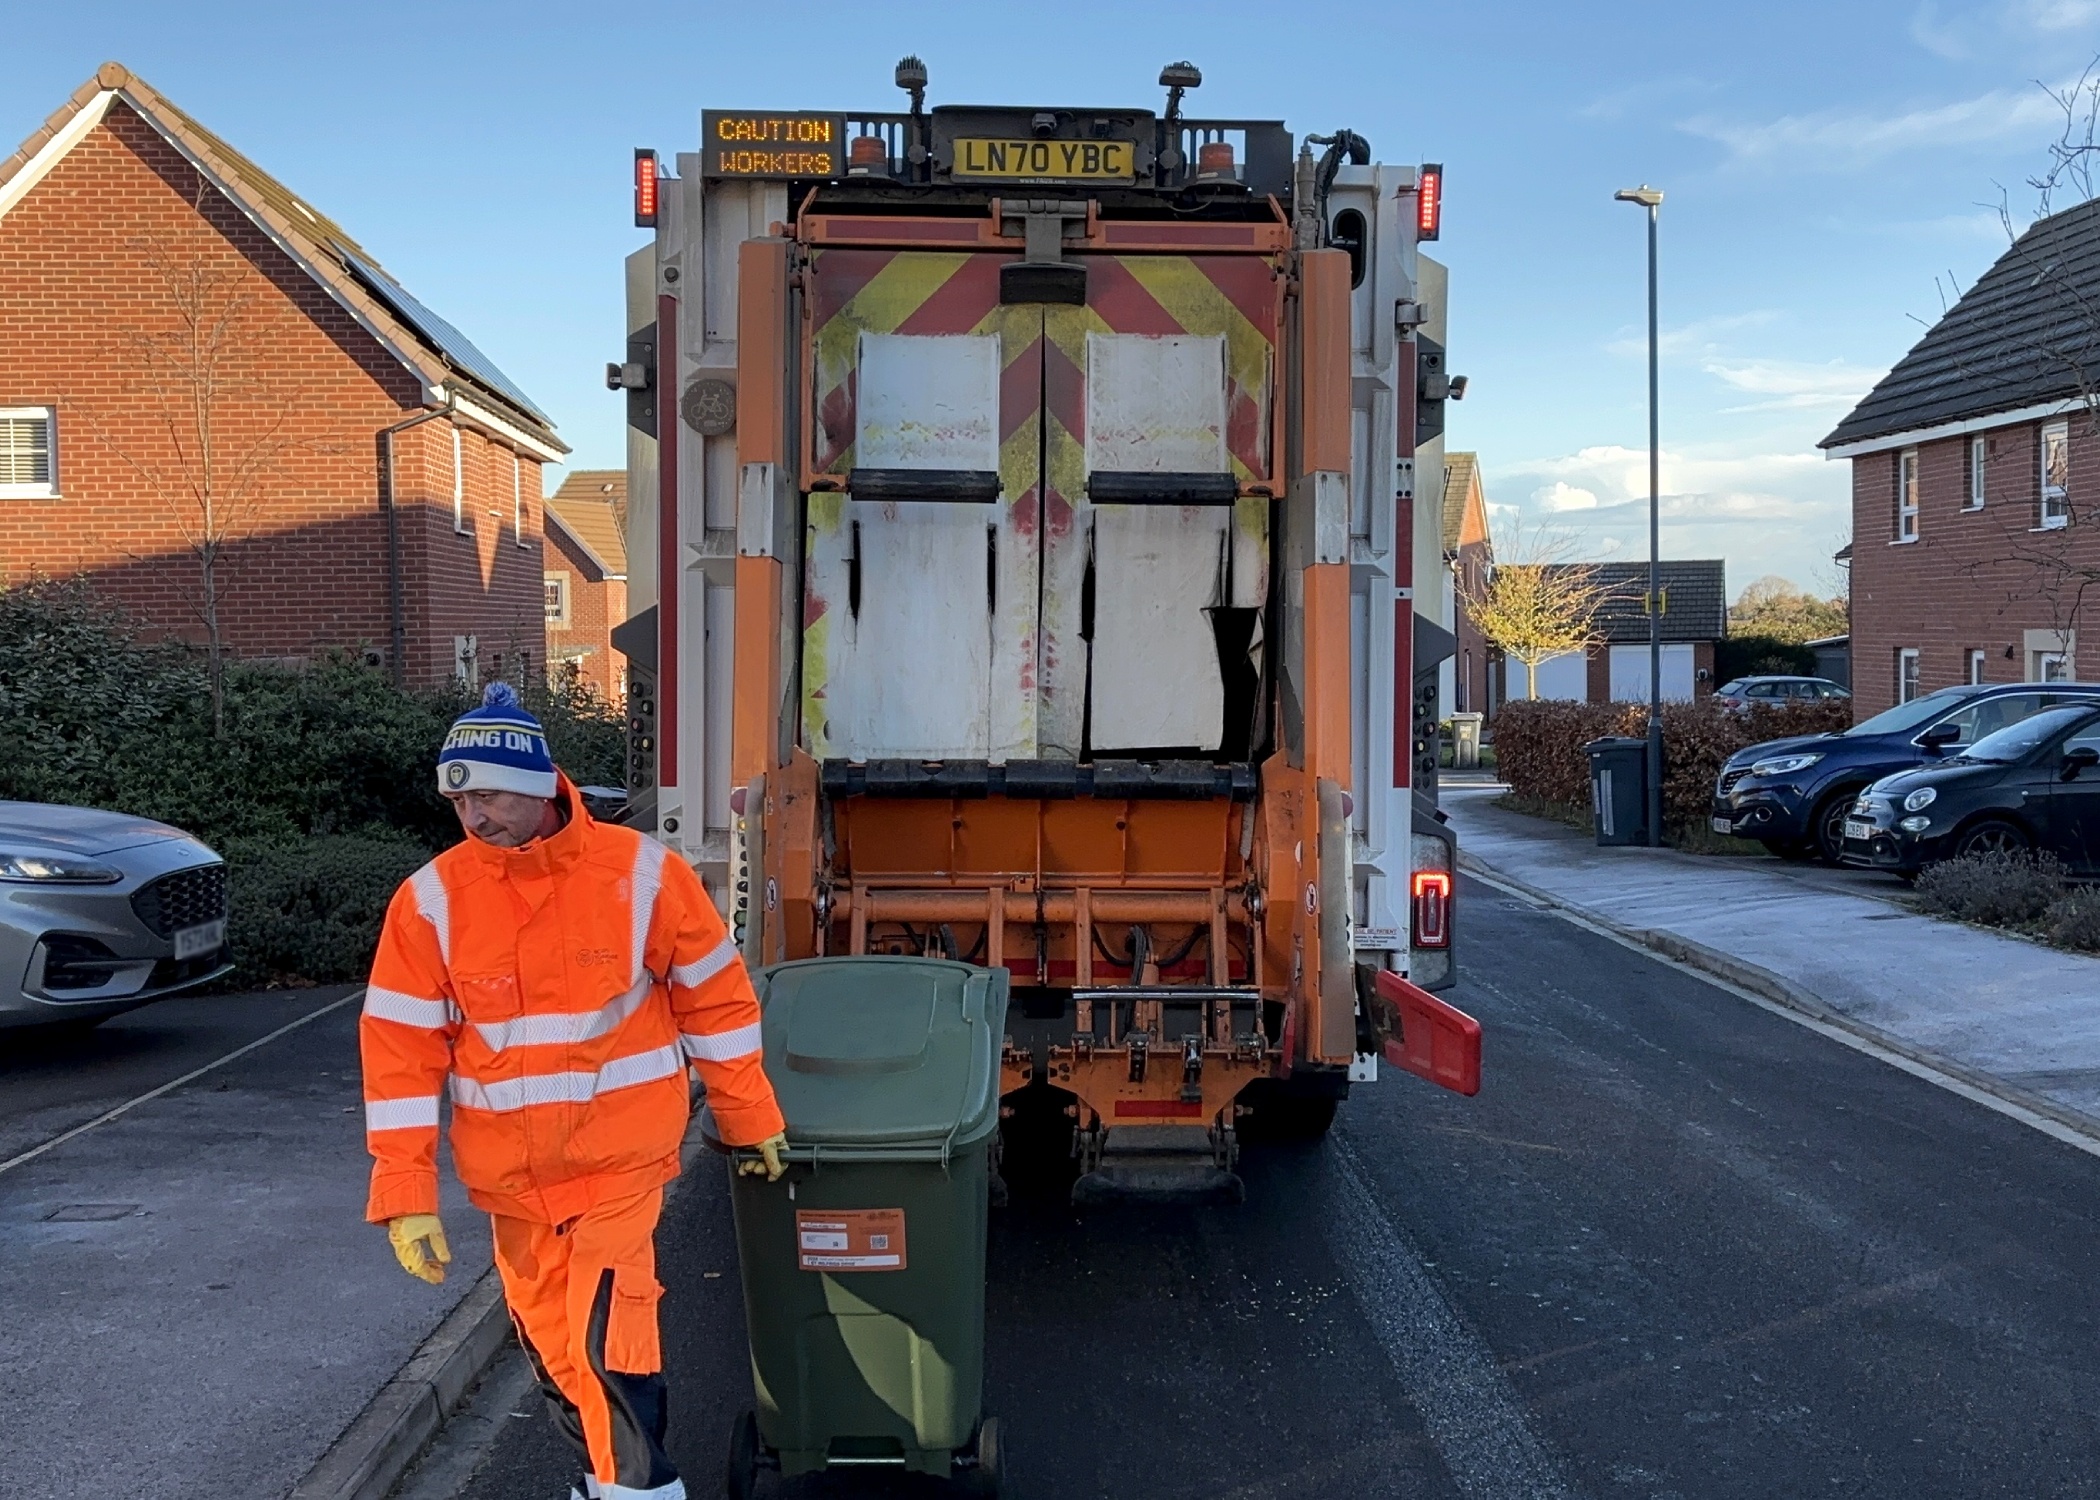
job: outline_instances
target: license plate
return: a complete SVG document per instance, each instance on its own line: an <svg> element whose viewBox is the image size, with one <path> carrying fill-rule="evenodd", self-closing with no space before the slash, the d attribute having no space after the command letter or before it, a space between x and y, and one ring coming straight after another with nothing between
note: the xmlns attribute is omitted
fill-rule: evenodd
<svg viewBox="0 0 2100 1500"><path fill-rule="evenodd" d="M1711 819L1712 831L1718 834L1727 835L1732 834L1733 828L1733 821L1729 818L1716 816Z"/></svg>
<svg viewBox="0 0 2100 1500"><path fill-rule="evenodd" d="M1871 840L1875 832L1874 826L1870 823L1862 821L1846 819L1843 826L1843 834L1846 839Z"/></svg>
<svg viewBox="0 0 2100 1500"><path fill-rule="evenodd" d="M1134 181L1134 144L1120 141L1035 140L991 138L959 138L954 142L953 178Z"/></svg>
<svg viewBox="0 0 2100 1500"><path fill-rule="evenodd" d="M174 956L177 960L184 960L213 952L225 944L226 922L221 919L177 931L173 936Z"/></svg>

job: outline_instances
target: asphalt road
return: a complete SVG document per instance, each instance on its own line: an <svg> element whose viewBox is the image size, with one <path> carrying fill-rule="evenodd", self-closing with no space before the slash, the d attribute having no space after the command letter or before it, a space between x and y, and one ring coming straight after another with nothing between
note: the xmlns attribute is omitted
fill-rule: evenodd
<svg viewBox="0 0 2100 1500"><path fill-rule="evenodd" d="M1399 1075L1357 1092L1324 1146L1248 1152L1248 1202L1240 1208L1123 1208L1076 1217L1051 1196L995 1213L990 1255L988 1403L1009 1425L1010 1494L1025 1499L1336 1496L1485 1497L2070 1496L2100 1493L2100 1161L1655 960L1469 879L1463 887L1460 1002L1487 1026L1487 1088L1468 1101ZM735 1260L720 1178L702 1171L673 1202L660 1239L674 1411L673 1450L696 1497L715 1494L730 1416L750 1399ZM565 1496L572 1464L511 1365L502 1366L406 1495L525 1500ZM859 1479L800 1482L795 1495L938 1494L941 1487Z"/></svg>

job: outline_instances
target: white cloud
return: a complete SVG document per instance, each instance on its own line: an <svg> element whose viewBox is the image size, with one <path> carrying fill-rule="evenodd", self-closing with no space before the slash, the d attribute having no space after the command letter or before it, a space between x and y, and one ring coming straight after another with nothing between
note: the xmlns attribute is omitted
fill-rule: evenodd
<svg viewBox="0 0 2100 1500"><path fill-rule="evenodd" d="M1911 40L1923 49L1948 60L1964 60L1969 54L1968 46L1954 23L1941 21L1935 4L1927 0L1912 16L1908 31Z"/></svg>
<svg viewBox="0 0 2100 1500"><path fill-rule="evenodd" d="M1597 495L1589 489L1571 486L1564 481L1556 480L1553 484L1533 490L1530 498L1534 506L1550 512L1563 512L1596 509L1600 503Z"/></svg>
<svg viewBox="0 0 2100 1500"><path fill-rule="evenodd" d="M1778 320L1779 314L1773 310L1761 309L1732 314L1718 315L1659 330L1657 342L1659 354L1665 358L1714 352L1723 347L1717 336L1741 329L1766 325ZM1605 347L1614 355L1646 357L1647 349L1646 334L1643 330L1614 340Z"/></svg>
<svg viewBox="0 0 2100 1500"><path fill-rule="evenodd" d="M1805 409L1850 406L1871 389L1879 375L1839 360L1820 363L1762 358L1722 358L1704 360L1701 368L1731 388L1768 399L1746 405L1721 409L1728 413Z"/></svg>
<svg viewBox="0 0 2100 1500"><path fill-rule="evenodd" d="M2100 17L2100 0L2026 0L2017 7L2018 14L2031 26L2042 31L2073 30L2090 24Z"/></svg>
<svg viewBox="0 0 2100 1500"><path fill-rule="evenodd" d="M1739 164L1809 164L1835 170L1858 168L1906 151L1976 144L2029 135L2061 122L2061 110L2039 87L2018 91L1996 90L1967 99L1880 115L1848 110L1830 110L1783 116L1765 123L1746 123L1705 116L1680 121L1678 129L1721 144Z"/></svg>

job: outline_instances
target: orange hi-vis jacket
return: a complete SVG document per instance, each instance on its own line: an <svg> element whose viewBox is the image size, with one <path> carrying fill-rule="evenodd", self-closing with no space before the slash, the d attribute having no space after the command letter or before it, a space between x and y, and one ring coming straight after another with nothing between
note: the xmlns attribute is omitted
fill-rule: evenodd
<svg viewBox="0 0 2100 1500"><path fill-rule="evenodd" d="M785 1128L761 1061L760 1014L740 953L692 868L643 833L593 821L565 776L559 782L571 819L557 834L519 849L502 849L469 837L408 878L389 905L360 1024L368 1146L375 1160L367 1213L373 1222L438 1210L436 1155L441 1093L451 1094L453 1163L473 1202L492 1213L558 1225L604 1200L648 1190L676 1176L689 1107L687 1060L697 1065L725 1140L753 1145Z"/></svg>

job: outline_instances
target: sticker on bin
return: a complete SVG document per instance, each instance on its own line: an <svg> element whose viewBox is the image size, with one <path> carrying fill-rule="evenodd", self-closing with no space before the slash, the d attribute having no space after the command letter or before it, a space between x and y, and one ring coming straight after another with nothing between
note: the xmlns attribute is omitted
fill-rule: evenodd
<svg viewBox="0 0 2100 1500"><path fill-rule="evenodd" d="M906 1269L905 1217L902 1209L876 1209L868 1210L796 1210L799 1269L817 1271L898 1271Z"/></svg>

